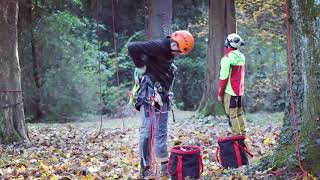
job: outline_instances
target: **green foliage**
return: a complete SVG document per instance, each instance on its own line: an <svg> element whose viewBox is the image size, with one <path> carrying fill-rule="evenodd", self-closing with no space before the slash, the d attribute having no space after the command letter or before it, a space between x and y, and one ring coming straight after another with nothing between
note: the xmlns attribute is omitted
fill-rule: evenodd
<svg viewBox="0 0 320 180"><path fill-rule="evenodd" d="M284 100L286 87L287 83L287 78L286 51L280 38L271 40L259 35L259 29L252 29L240 27L239 30L241 35L246 41L246 45L240 50L245 54L246 58L246 98L246 106L249 111L283 111L285 106Z"/></svg>
<svg viewBox="0 0 320 180"><path fill-rule="evenodd" d="M258 35L268 37L269 41L275 37L281 37L283 41L285 32L284 30L285 26L285 11L284 9L285 5L285 1L279 0L236 0L236 5L238 10L237 13L237 22L241 28L242 25L250 26L255 29L259 29Z"/></svg>
<svg viewBox="0 0 320 180"><path fill-rule="evenodd" d="M236 0L237 8L236 16L237 14L238 32L245 41L245 46L240 49L246 57L246 72L245 83L246 87L245 98L245 105L248 110L252 112L257 111L283 111L285 106L284 100L287 83L287 69L286 60L287 56L286 51L284 22L285 23L283 11L281 11L282 6L278 6L284 2L274 1L269 1L265 2L252 0L250 4L248 1Z"/></svg>
<svg viewBox="0 0 320 180"><path fill-rule="evenodd" d="M176 64L178 68L177 74L173 90L175 94L176 103L177 107L188 110L195 110L202 96L202 88L204 81L205 62L203 59L199 58L193 59L189 57L188 58L178 59L176 60Z"/></svg>
<svg viewBox="0 0 320 180"><path fill-rule="evenodd" d="M82 0L72 0L72 4L73 3L78 6L82 6L83 4L82 5Z"/></svg>
<svg viewBox="0 0 320 180"><path fill-rule="evenodd" d="M122 111L127 99L127 92L133 84L133 75L134 65L127 53L127 42L146 39L144 34L145 12L144 4L128 1L115 1L116 42L113 41L111 1L103 1L95 2L79 0L65 1L38 1L38 6L33 21L33 29L41 68L40 77L43 84L40 91L42 108L48 118L61 120L62 117L78 116L84 113L94 113L101 112L110 115ZM284 46L283 12L279 10L278 1L270 1L264 4L259 1L252 1L253 5L241 0L237 0L237 20L239 33L246 42L246 46L240 50L246 55L247 61L246 92L247 108L251 111L265 110L278 111L283 109L284 88L286 84L286 67L285 62L286 54ZM202 95L205 74L208 36L208 1L179 0L174 2L174 24L171 30L186 29L192 32L195 38L195 47L191 54L187 57L176 59L175 63L178 68L178 72L173 89L175 94L176 107L187 110L196 110ZM27 38L28 35L22 34L19 38L20 43L19 52L20 57L26 62L32 62L30 42ZM25 89L30 92L35 92L34 84L29 76L23 79L30 81ZM32 63L25 63L21 70L32 72ZM21 27L21 32L28 31L27 27ZM118 53L113 50L115 42ZM121 92L117 91L120 85ZM103 98L100 103L100 94ZM102 89L100 93L100 81ZM102 62L100 66L98 59Z"/></svg>
<svg viewBox="0 0 320 180"><path fill-rule="evenodd" d="M286 69L286 54L284 36L284 15L282 9L283 2L275 1L269 1L265 3L253 0L251 4L246 1L238 0L236 3L237 10L236 12L238 28L238 32L246 42L245 47L240 49L246 55L246 106L249 111L282 111L284 108L284 102L285 90L287 82ZM197 73L205 72L206 63L208 27L208 6L207 1L200 1L196 3L191 0L176 3L175 22L173 29L189 29L195 36L195 47L190 56L182 63L178 59L177 64L182 72L188 73L187 77L178 75L175 87L176 101L181 109L194 109L199 104L201 96L197 92L202 92L202 88L204 80L204 75L198 75ZM183 6L192 7L191 10L179 11ZM192 79L187 79L189 72ZM189 61L193 61L190 63L185 63Z"/></svg>
<svg viewBox="0 0 320 180"><path fill-rule="evenodd" d="M195 46L190 55L186 57L182 58L176 58L175 63L178 67L178 71L175 82L173 90L175 94L175 101L178 108L186 110L195 110L199 104L202 96L203 91L203 87L205 76L205 72L207 64L206 58L207 50L208 21L208 15L207 11L208 3L207 1L200 1L189 0L185 1L177 1L175 5L174 15L175 17L174 21L173 30L187 29L194 35L195 39ZM184 9L183 11L180 9Z"/></svg>
<svg viewBox="0 0 320 180"><path fill-rule="evenodd" d="M145 34L140 30L127 39L127 41L122 43L123 45L119 52L117 57L114 52L110 53L105 56L102 56L103 72L108 74L108 76L104 77L103 80L105 86L104 87L102 95L103 97L103 110L102 108L104 114L113 115L124 113L123 110L126 111L125 106L127 102L127 90L129 90L133 84L133 73L135 67L131 59L128 55L127 44L132 41L140 40L145 38ZM117 70L119 77L119 85L118 83L117 74ZM120 87L120 92L118 91Z"/></svg>
<svg viewBox="0 0 320 180"><path fill-rule="evenodd" d="M98 63L96 58L98 49L98 43L94 36L90 36L95 26L87 20L79 18L66 11L58 11L44 18L40 21L35 31L39 44L41 44L41 52L38 59L44 59L42 68L45 69L43 80L42 97L46 103L45 109L49 119L64 120L70 116L81 115L82 113L95 112L98 105L97 96L98 98Z"/></svg>

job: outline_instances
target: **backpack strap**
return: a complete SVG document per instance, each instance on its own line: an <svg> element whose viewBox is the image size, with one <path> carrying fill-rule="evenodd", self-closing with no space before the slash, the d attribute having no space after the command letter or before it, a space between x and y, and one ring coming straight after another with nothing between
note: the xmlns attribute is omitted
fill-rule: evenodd
<svg viewBox="0 0 320 180"><path fill-rule="evenodd" d="M203 165L202 156L200 153L198 157L199 165L199 171L198 176L200 177L203 172Z"/></svg>
<svg viewBox="0 0 320 180"><path fill-rule="evenodd" d="M183 163L182 157L180 154L178 157L177 169L176 172L177 170L178 180L183 180L183 168L182 161Z"/></svg>
<svg viewBox="0 0 320 180"><path fill-rule="evenodd" d="M238 141L234 141L234 149L236 157L238 167L242 166L242 160L240 152L240 147L239 149L240 145L239 146Z"/></svg>

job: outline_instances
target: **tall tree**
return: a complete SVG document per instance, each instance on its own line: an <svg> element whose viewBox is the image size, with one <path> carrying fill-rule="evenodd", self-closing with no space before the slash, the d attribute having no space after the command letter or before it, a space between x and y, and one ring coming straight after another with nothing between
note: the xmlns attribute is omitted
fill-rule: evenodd
<svg viewBox="0 0 320 180"><path fill-rule="evenodd" d="M19 0L18 30L18 42L19 46L18 48L20 60L20 65L22 69L22 86L25 90L25 94L29 94L25 98L24 105L25 103L25 116L33 122L39 121L43 116L45 111L43 110L42 105L44 103L41 96L44 92L43 87L42 89L43 83L41 77L42 73L39 55L42 53L39 50L39 46L37 37L35 30L35 25L38 24L40 18L38 0Z"/></svg>
<svg viewBox="0 0 320 180"><path fill-rule="evenodd" d="M34 12L33 9L32 0L28 0L29 7L28 7L30 15L30 25L31 43L32 55L33 73L33 77L35 88L34 103L35 113L34 118L35 116L34 121L38 121L43 115L43 111L41 109L41 88L43 83L41 81L40 74L40 70L39 55L36 37L35 36L34 23L36 18L38 7L38 1L36 0L34 2Z"/></svg>
<svg viewBox="0 0 320 180"><path fill-rule="evenodd" d="M289 0L289 18L291 33L291 50L288 54L292 59L292 63L288 64L293 73L289 75L291 83L290 89L287 101L288 102L287 110L285 114L284 125L281 136L280 145L275 155L272 159L273 165L286 166L294 164L296 157L296 147L297 145L295 140L296 132L295 121L299 129L299 135L300 149L302 164L307 170L319 175L320 165L320 155L319 151L320 137L320 108L319 104L320 96L319 88L320 82L320 51L319 47L320 39L320 32L319 28L320 24L320 5L319 1L309 0Z"/></svg>
<svg viewBox="0 0 320 180"><path fill-rule="evenodd" d="M218 92L218 85L220 65L220 61L223 55L224 41L228 34L236 32L235 6L234 0L216 1L218 0L209 0L209 31L208 52L207 59L208 63L208 67L207 72L205 78L205 83L204 88L203 95L202 99L198 108L198 112L203 115L216 114L223 112L222 106L216 101L216 99Z"/></svg>
<svg viewBox="0 0 320 180"><path fill-rule="evenodd" d="M172 0L164 0L160 1L156 0L145 0L148 2L149 12L147 18L147 31L148 38L154 39L161 38L165 36L170 35L172 23L173 5Z"/></svg>
<svg viewBox="0 0 320 180"><path fill-rule="evenodd" d="M11 90L21 90L20 69L17 47L17 30L18 8L18 0L2 0L0 3L0 22L1 26L0 31L0 47L1 51L0 56L0 88L2 91L10 89ZM9 143L21 141L25 140L29 142L26 129L25 119L23 105L23 98L21 93L17 92L0 92L0 143Z"/></svg>

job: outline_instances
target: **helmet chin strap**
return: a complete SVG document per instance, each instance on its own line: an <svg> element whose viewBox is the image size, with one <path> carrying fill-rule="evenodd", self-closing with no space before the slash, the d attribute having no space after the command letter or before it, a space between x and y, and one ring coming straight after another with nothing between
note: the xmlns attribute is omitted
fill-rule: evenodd
<svg viewBox="0 0 320 180"><path fill-rule="evenodd" d="M175 57L179 57L183 55L185 55L179 50L171 50L171 52Z"/></svg>
<svg viewBox="0 0 320 180"><path fill-rule="evenodd" d="M183 53L180 51L180 50L171 50L171 52Z"/></svg>
<svg viewBox="0 0 320 180"><path fill-rule="evenodd" d="M225 48L230 48L231 47L230 43L228 39L226 39L224 45Z"/></svg>
<svg viewBox="0 0 320 180"><path fill-rule="evenodd" d="M232 46L231 45L229 40L226 40L224 46L226 48L231 48L238 49Z"/></svg>

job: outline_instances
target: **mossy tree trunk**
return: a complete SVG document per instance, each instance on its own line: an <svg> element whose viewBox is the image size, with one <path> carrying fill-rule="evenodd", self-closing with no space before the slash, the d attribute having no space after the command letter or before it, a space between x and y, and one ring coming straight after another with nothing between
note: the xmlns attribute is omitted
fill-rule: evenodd
<svg viewBox="0 0 320 180"><path fill-rule="evenodd" d="M206 116L212 114L223 114L224 112L222 105L216 101L218 92L219 75L220 67L220 61L223 56L224 41L228 34L236 32L235 6L234 0L223 0L225 1L209 0L209 29L208 54L207 59L208 63L207 72L205 76L205 83L204 88L203 95L202 99L198 108L198 112L202 115Z"/></svg>
<svg viewBox="0 0 320 180"><path fill-rule="evenodd" d="M21 90L20 69L17 48L17 29L18 7L18 0L0 0L0 25L1 23L0 32L0 90ZM26 130L25 118L24 114L22 93L6 92L0 92L0 143L8 143L19 142L25 140L29 142Z"/></svg>
<svg viewBox="0 0 320 180"><path fill-rule="evenodd" d="M320 176L320 92L320 35L320 5L319 1L311 0L290 0L289 9L289 18L291 33L292 54L293 78L293 93L295 101L296 111L295 113L299 128L299 138L302 163L307 170ZM272 163L278 167L283 166L297 165L295 134L295 130L292 124L292 115L291 100L288 93L287 100L287 108L284 120L284 126L282 130L280 144L279 148L271 159L273 159Z"/></svg>

